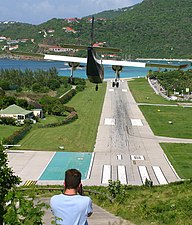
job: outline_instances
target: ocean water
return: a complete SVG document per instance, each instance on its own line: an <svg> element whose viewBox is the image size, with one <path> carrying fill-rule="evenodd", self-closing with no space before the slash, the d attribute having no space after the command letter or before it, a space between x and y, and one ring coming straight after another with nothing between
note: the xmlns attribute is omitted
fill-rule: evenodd
<svg viewBox="0 0 192 225"><path fill-rule="evenodd" d="M35 70L40 69L47 70L50 68L55 67L57 70L59 75L62 76L70 76L71 72L71 70L67 63L55 61L40 61L20 60L4 59L0 59L0 69L19 69L24 70L28 68L28 69ZM130 78L141 77L145 77L150 69L154 70L158 70L155 68L148 68L128 67L124 67L122 72L121 73L121 78ZM115 77L115 73L114 72L110 66L105 66L104 69L104 78L107 79L111 79ZM74 77L85 78L87 78L86 73L86 67L81 67L74 71ZM159 61L155 63L161 63L165 64L165 61ZM173 62L176 63L178 62ZM181 62L184 63L186 62Z"/></svg>

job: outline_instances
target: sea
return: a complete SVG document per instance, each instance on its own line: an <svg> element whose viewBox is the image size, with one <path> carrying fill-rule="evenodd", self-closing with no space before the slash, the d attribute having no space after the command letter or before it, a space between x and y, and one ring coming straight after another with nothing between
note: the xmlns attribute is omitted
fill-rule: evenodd
<svg viewBox="0 0 192 225"><path fill-rule="evenodd" d="M59 77L60 76L70 76L71 74L71 69L68 65L67 63L56 61L41 61L25 60L5 59L0 59L0 69L17 69L26 70L24 69L39 70L37 69L47 70L54 67L57 69ZM148 68L130 67L124 67L122 72L121 73L121 78L128 78L145 77L150 69L154 71L158 69L159 68L154 68L146 67ZM74 72L74 77L83 78L87 79L86 73L86 69L85 65L82 67L77 68ZM113 79L115 76L115 74L111 67L112 66L104 66L104 78L107 79ZM150 60L150 62L163 63L163 64L168 63L181 63L181 62L177 61L172 62L161 60L163 61L156 61ZM188 63L189 65L189 62L185 62L183 61L182 60L182 64ZM191 66L187 68L192 68ZM165 69L160 69L163 70Z"/></svg>

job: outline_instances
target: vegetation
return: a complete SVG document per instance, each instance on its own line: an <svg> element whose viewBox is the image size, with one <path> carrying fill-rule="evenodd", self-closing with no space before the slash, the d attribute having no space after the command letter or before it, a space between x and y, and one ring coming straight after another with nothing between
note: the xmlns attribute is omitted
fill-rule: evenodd
<svg viewBox="0 0 192 225"><path fill-rule="evenodd" d="M85 194L90 196L95 204L96 204L116 215L135 224L148 225L148 224L161 225L169 225L176 224L181 225L186 224L190 224L192 219L191 211L192 209L192 180L187 180L189 181L184 181L173 183L167 185L155 186L149 187L144 185L142 186L133 186L123 185L118 181L111 181L107 187L101 186L84 187ZM42 187L36 186L35 190L38 197L50 197L61 192L64 188L60 186L50 186ZM30 186L24 188L20 186L19 191L23 190L24 193L30 191L31 187Z"/></svg>
<svg viewBox="0 0 192 225"><path fill-rule="evenodd" d="M94 190L101 193L105 193L105 195L91 195L94 202L112 213L126 220L128 220L136 224L149 225L147 224L162 225L169 225L176 224L181 225L186 224L190 224L192 219L191 211L192 209L192 181L180 182L162 186L144 187L146 186L130 186L120 185L120 187L123 191L123 197L120 195L116 195L113 199L113 204L107 196L111 196L109 188L103 187L89 187L89 189ZM112 183L113 189L119 189L119 186L116 182Z"/></svg>
<svg viewBox="0 0 192 225"><path fill-rule="evenodd" d="M139 106L155 135L168 137L183 138L192 138L191 133L192 135L192 122L190 117L192 109L190 108L184 108L179 106L175 107L165 106L148 106L144 105L146 106Z"/></svg>
<svg viewBox="0 0 192 225"><path fill-rule="evenodd" d="M99 123L103 102L106 88L106 82L99 86L99 91L95 93L95 85L88 82L87 86L83 92L79 92L68 102L68 106L74 107L77 112L78 116L78 120L74 121L73 123L62 126L51 128L38 128L31 130L29 134L22 139L19 143L22 149L51 150L58 150L58 146L64 146L66 151L82 151L84 152L93 150L95 142L97 132L97 128Z"/></svg>
<svg viewBox="0 0 192 225"><path fill-rule="evenodd" d="M191 169L192 167L192 144L182 144L165 143L161 143L161 145L163 149L169 160L173 166L176 170L179 176L180 177L184 179L191 179L192 177Z"/></svg>
<svg viewBox="0 0 192 225"><path fill-rule="evenodd" d="M134 6L116 10L105 11L95 15L96 20L95 25L95 42L103 42L105 46L118 47L123 48L122 58L128 58L148 57L153 58L191 58L191 52L192 44L189 37L190 37L192 29L191 16L190 18L192 5L190 0L168 0L143 0L141 3ZM51 45L76 44L87 45L90 41L90 32L91 26L89 21L85 18L77 22L69 23L64 19L58 19L54 18L44 23L37 25L33 25L21 23L7 24L1 24L0 31L2 36L10 37L13 40L18 40L24 38L29 40L24 43L19 42L19 51L38 53L43 53L48 50L39 46L39 44ZM63 28L68 26L74 29L77 33L72 33L65 32ZM0 42L0 48L7 44L6 41ZM79 51L77 55L85 55L85 52ZM106 20L99 20L99 18L106 18ZM49 33L48 30L54 30L54 32ZM90 25L90 29L86 28Z"/></svg>
<svg viewBox="0 0 192 225"><path fill-rule="evenodd" d="M14 175L13 171L8 165L7 155L3 148L0 144L0 213L0 224L18 225L23 224L25 225L30 224L39 224L39 225L43 224L42 219L44 212L42 209L46 205L37 200L35 205L36 192L30 191L24 194L17 190L17 186L21 181L19 177Z"/></svg>
<svg viewBox="0 0 192 225"><path fill-rule="evenodd" d="M17 127L9 125L0 125L0 141L1 141L5 138L9 137L11 135L16 131L21 129L21 127Z"/></svg>
<svg viewBox="0 0 192 225"><path fill-rule="evenodd" d="M192 90L192 71L190 70L185 71L183 70L176 70L172 71L156 72L151 72L149 76L150 79L156 79L166 91L167 89L169 94L176 92L180 93L181 94L189 94L189 90L188 92L186 92L186 88L188 88L191 92Z"/></svg>
<svg viewBox="0 0 192 225"><path fill-rule="evenodd" d="M153 91L148 82L146 78L140 78L138 79L130 80L128 84L131 92L135 99L137 103L141 103L158 104L175 104L172 100L171 102L163 98L159 95L158 95Z"/></svg>
<svg viewBox="0 0 192 225"><path fill-rule="evenodd" d="M31 90L31 89L35 92L46 92L50 89L55 90L60 87L61 82L57 72L56 68L52 68L47 71L41 70L39 70L33 71L29 69L24 70L26 71L12 69L8 70L9 69L1 69L0 72L0 87L5 90L18 90L18 88L22 89L18 91L20 91L23 89L27 89Z"/></svg>

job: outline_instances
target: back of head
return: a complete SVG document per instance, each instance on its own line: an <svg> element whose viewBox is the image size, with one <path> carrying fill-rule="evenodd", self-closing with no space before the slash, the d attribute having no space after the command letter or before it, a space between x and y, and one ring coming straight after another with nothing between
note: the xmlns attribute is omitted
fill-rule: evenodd
<svg viewBox="0 0 192 225"><path fill-rule="evenodd" d="M81 174L78 170L74 169L70 169L66 171L65 174L65 188L68 189L77 189L79 185L81 182Z"/></svg>

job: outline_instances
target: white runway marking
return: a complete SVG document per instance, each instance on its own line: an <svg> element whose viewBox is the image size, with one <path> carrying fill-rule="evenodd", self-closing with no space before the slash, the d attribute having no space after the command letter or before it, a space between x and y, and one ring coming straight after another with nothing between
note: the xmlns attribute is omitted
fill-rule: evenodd
<svg viewBox="0 0 192 225"><path fill-rule="evenodd" d="M154 166L152 167L156 176L159 183L160 184L168 184L168 183L163 173L162 172L161 168L158 166Z"/></svg>
<svg viewBox="0 0 192 225"><path fill-rule="evenodd" d="M114 89L109 89L109 92L114 92Z"/></svg>
<svg viewBox="0 0 192 225"><path fill-rule="evenodd" d="M145 184L146 179L149 180L150 180L150 179L146 166L140 166L138 167L142 180L143 184Z"/></svg>
<svg viewBox="0 0 192 225"><path fill-rule="evenodd" d="M125 166L120 165L117 167L118 179L121 183L122 184L127 184L126 172L125 167Z"/></svg>
<svg viewBox="0 0 192 225"><path fill-rule="evenodd" d="M131 155L131 160L145 160L144 156L142 155Z"/></svg>
<svg viewBox="0 0 192 225"><path fill-rule="evenodd" d="M104 184L108 184L108 182L111 178L111 165L104 165L103 168L102 179L101 183Z"/></svg>
<svg viewBox="0 0 192 225"><path fill-rule="evenodd" d="M104 125L115 125L115 119L111 118L105 118Z"/></svg>
<svg viewBox="0 0 192 225"><path fill-rule="evenodd" d="M143 126L143 124L141 120L139 119L131 119L131 122L132 126Z"/></svg>
<svg viewBox="0 0 192 225"><path fill-rule="evenodd" d="M122 92L127 92L127 89L122 89Z"/></svg>
<svg viewBox="0 0 192 225"><path fill-rule="evenodd" d="M117 155L117 160L122 160L122 155Z"/></svg>

